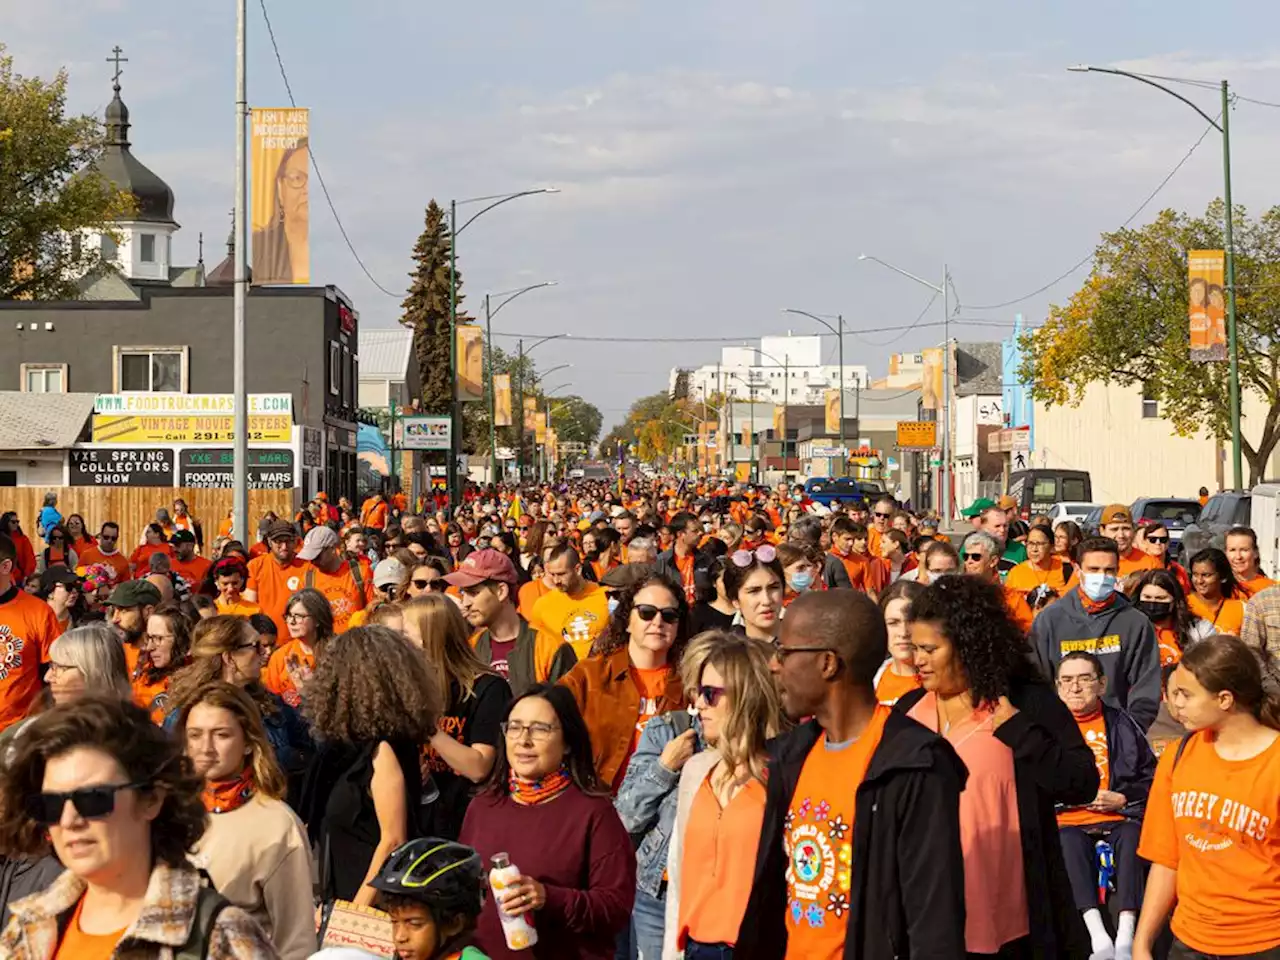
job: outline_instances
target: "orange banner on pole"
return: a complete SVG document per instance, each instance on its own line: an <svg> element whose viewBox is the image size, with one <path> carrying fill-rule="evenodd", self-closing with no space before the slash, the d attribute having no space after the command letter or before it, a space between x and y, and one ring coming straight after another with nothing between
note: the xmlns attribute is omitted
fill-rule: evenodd
<svg viewBox="0 0 1280 960"><path fill-rule="evenodd" d="M922 350L921 404L922 409L929 410L941 409L943 405L943 350L939 348L930 348Z"/></svg>
<svg viewBox="0 0 1280 960"><path fill-rule="evenodd" d="M1190 250L1187 255L1188 265L1189 325L1190 355L1192 360L1204 362L1227 360L1225 273L1225 252L1221 250Z"/></svg>
<svg viewBox="0 0 1280 960"><path fill-rule="evenodd" d="M831 435L838 435L841 427L841 411L840 407L841 391L837 389L827 389L824 396L825 404L825 431Z"/></svg>
<svg viewBox="0 0 1280 960"><path fill-rule="evenodd" d="M512 422L512 400L510 374L497 374L493 378L495 426L510 426Z"/></svg>
<svg viewBox="0 0 1280 960"><path fill-rule="evenodd" d="M546 443L547 439L547 421L546 414L542 412L536 412L534 429L535 431L535 443L540 445Z"/></svg>
<svg viewBox="0 0 1280 960"><path fill-rule="evenodd" d="M536 425L535 416L537 409L537 401L535 397L530 397L526 396L523 400L523 427L525 431L533 431Z"/></svg>
<svg viewBox="0 0 1280 960"><path fill-rule="evenodd" d="M252 280L254 284L309 284L309 110L305 108L256 109L251 110L251 180L250 211Z"/></svg>

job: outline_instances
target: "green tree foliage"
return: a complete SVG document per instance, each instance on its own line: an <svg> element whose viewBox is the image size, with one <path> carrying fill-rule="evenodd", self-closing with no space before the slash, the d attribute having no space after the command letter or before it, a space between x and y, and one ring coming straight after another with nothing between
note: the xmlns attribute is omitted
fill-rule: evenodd
<svg viewBox="0 0 1280 960"><path fill-rule="evenodd" d="M718 417L719 401L715 398L705 403L701 400L675 399L665 391L640 398L633 403L624 421L613 428L602 443L602 455L611 458L616 457L619 443L626 443L632 455L643 461L661 460L669 463L680 451L686 435L698 433L699 420L709 420L714 424Z"/></svg>
<svg viewBox="0 0 1280 960"><path fill-rule="evenodd" d="M433 198L426 209L424 229L414 246L412 257L415 263L408 294L402 305L403 312L400 322L414 331L413 348L421 385L421 409L425 414L448 415L452 398L450 324L450 255L452 236L444 211ZM459 270L456 280L457 319L460 324L469 320L462 311L462 278Z"/></svg>
<svg viewBox="0 0 1280 960"><path fill-rule="evenodd" d="M61 70L51 82L14 73L12 59L0 44L0 299L73 299L78 295L77 280L101 265L101 251L97 244L72 245L66 238L70 232L83 229L98 231L118 239L111 222L130 213L133 199L102 178L92 166L103 147L103 127L95 117L66 115L67 74Z"/></svg>
<svg viewBox="0 0 1280 960"><path fill-rule="evenodd" d="M1020 372L1037 401L1078 405L1090 383L1109 381L1145 387L1147 398L1157 399L1176 432L1188 436L1202 429L1223 442L1231 439L1227 362L1198 363L1190 359L1186 250L1223 248L1223 203L1215 201L1201 218L1166 209L1149 225L1103 234L1089 278L1065 305L1052 307L1046 324L1023 335L1024 362ZM1242 447L1253 483L1261 479L1280 437L1280 209L1274 207L1253 220L1238 206L1235 213L1237 316L1241 393L1259 399L1265 413L1242 420Z"/></svg>

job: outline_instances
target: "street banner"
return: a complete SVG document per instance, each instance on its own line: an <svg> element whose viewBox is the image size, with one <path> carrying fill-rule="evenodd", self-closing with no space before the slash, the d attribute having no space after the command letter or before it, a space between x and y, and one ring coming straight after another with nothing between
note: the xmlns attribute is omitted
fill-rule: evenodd
<svg viewBox="0 0 1280 960"><path fill-rule="evenodd" d="M494 404L494 424L499 427L512 425L512 400L510 374L496 374L493 378Z"/></svg>
<svg viewBox="0 0 1280 960"><path fill-rule="evenodd" d="M250 223L252 234L252 283L257 284L310 284L309 255L309 110L305 108L256 108L251 111L251 170Z"/></svg>
<svg viewBox="0 0 1280 960"><path fill-rule="evenodd" d="M1225 253L1221 250L1190 250L1187 255L1188 266L1189 322L1190 356L1193 361L1207 362L1227 360L1227 350L1225 296Z"/></svg>
<svg viewBox="0 0 1280 960"><path fill-rule="evenodd" d="M743 446L751 447L753 438L752 431L752 425L749 420L748 422L743 424L741 437Z"/></svg>
<svg viewBox="0 0 1280 960"><path fill-rule="evenodd" d="M922 350L922 376L921 389L922 393L921 402L922 409L929 410L936 410L943 407L943 348L929 348Z"/></svg>
<svg viewBox="0 0 1280 960"><path fill-rule="evenodd" d="M556 431L552 428L547 428L547 451L549 459L553 463L558 462L558 437Z"/></svg>
<svg viewBox="0 0 1280 960"><path fill-rule="evenodd" d="M457 343L456 347L457 359L457 398L459 402L480 401L484 400L484 344L481 326L474 324L460 324L456 327Z"/></svg>
<svg viewBox="0 0 1280 960"><path fill-rule="evenodd" d="M772 427L774 434L775 440L785 440L785 417L786 407L782 405L775 405L773 412L773 420Z"/></svg>
<svg viewBox="0 0 1280 960"><path fill-rule="evenodd" d="M828 434L835 435L839 434L841 427L841 412L840 407L841 391L837 389L827 389L824 396L825 404L825 430Z"/></svg>
<svg viewBox="0 0 1280 960"><path fill-rule="evenodd" d="M535 430L535 416L537 408L537 402L535 397L531 397L525 396L523 400L524 413L523 417L524 425L524 429L526 432Z"/></svg>
<svg viewBox="0 0 1280 960"><path fill-rule="evenodd" d="M547 443L547 420L545 412L536 412L534 429L535 433L535 443L541 445Z"/></svg>

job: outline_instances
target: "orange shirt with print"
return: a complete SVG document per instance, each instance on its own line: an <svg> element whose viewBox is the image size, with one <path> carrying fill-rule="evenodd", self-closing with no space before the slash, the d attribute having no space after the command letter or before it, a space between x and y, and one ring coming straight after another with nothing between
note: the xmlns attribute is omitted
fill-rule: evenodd
<svg viewBox="0 0 1280 960"><path fill-rule="evenodd" d="M886 666L881 675L875 689L876 698L880 703L891 705L903 696L921 686L921 681L918 675L914 673L908 676L904 676L894 673L891 666Z"/></svg>
<svg viewBox="0 0 1280 960"><path fill-rule="evenodd" d="M275 622L280 636L289 636L284 618L285 607L290 597L305 586L306 571L313 569L312 564L295 557L289 564L282 566L272 554L253 558L248 565L249 579L245 592L254 592L256 596L252 602L257 603L263 612Z"/></svg>
<svg viewBox="0 0 1280 960"><path fill-rule="evenodd" d="M149 681L147 677L148 670L132 676L131 683L134 703L149 712L152 722L158 726L163 725L169 706L169 697L170 677L163 676L154 681Z"/></svg>
<svg viewBox="0 0 1280 960"><path fill-rule="evenodd" d="M1172 931L1184 944L1201 953L1230 956L1267 952L1280 943L1280 738L1252 759L1235 761L1220 758L1210 734L1203 731L1190 735L1180 758L1173 744L1161 756L1148 799L1138 853L1144 859L1176 871L1177 901L1171 921Z"/></svg>
<svg viewBox="0 0 1280 960"><path fill-rule="evenodd" d="M106 934L90 934L82 930L80 924L83 901L83 895L76 906L72 916L64 931L51 960L110 960L115 954L116 948L128 930L124 929Z"/></svg>
<svg viewBox="0 0 1280 960"><path fill-rule="evenodd" d="M310 586L322 593L329 601L333 613L335 634L345 633L350 627L350 618L356 612L365 608L372 599L373 584L370 578L364 581L366 589L362 590L356 586L348 561L344 561L333 574L326 573L316 566L304 574L304 585Z"/></svg>
<svg viewBox="0 0 1280 960"><path fill-rule="evenodd" d="M640 695L640 707L634 732L625 757L614 778L613 791L615 795L621 787L630 758L638 747L643 732L648 723L657 713L659 704L666 693L669 674L669 669L666 665L651 669L643 669L633 666L627 670Z"/></svg>
<svg viewBox="0 0 1280 960"><path fill-rule="evenodd" d="M1255 595L1260 591L1276 585L1277 581L1268 578L1260 573L1248 580L1243 580L1237 579L1237 586L1243 599L1247 600Z"/></svg>
<svg viewBox="0 0 1280 960"><path fill-rule="evenodd" d="M1225 598L1212 606L1195 593L1187 597L1189 610L1194 615L1212 624L1216 632L1239 636L1242 628L1245 609L1244 601L1232 598Z"/></svg>
<svg viewBox="0 0 1280 960"><path fill-rule="evenodd" d="M77 572L83 575L88 567L97 564L101 564L110 568L115 572L117 583L130 579L131 574L129 560L123 553L117 551L109 555L103 554L99 547L94 546L77 553L78 564Z"/></svg>
<svg viewBox="0 0 1280 960"><path fill-rule="evenodd" d="M183 561L175 557L171 562L171 568L190 583L193 588L198 591L212 565L211 561L196 554L191 560Z"/></svg>
<svg viewBox="0 0 1280 960"><path fill-rule="evenodd" d="M1083 739L1093 752L1101 789L1109 789L1110 778L1109 771L1109 748L1104 717L1100 705L1093 714L1083 717L1074 717ZM1059 826L1083 826L1111 822L1118 822L1126 818L1118 814L1089 810L1086 806L1065 811L1057 816Z"/></svg>
<svg viewBox="0 0 1280 960"><path fill-rule="evenodd" d="M315 666L315 654L303 641L294 639L278 647L273 653L262 673L261 680L264 687L282 698L287 703L295 708L300 705L299 691L309 678Z"/></svg>
<svg viewBox="0 0 1280 960"><path fill-rule="evenodd" d="M1007 574L1004 581L1005 587L1019 591L1025 594L1041 586L1047 586L1056 591L1060 598L1067 592L1063 561L1057 557L1049 557L1047 563L1047 569L1038 569L1028 560L1014 566Z"/></svg>
<svg viewBox="0 0 1280 960"><path fill-rule="evenodd" d="M1163 667L1179 663L1182 656L1182 648L1175 629L1165 626L1156 626L1156 632L1160 655L1161 666Z"/></svg>
<svg viewBox="0 0 1280 960"><path fill-rule="evenodd" d="M862 735L852 743L833 750L824 733L809 751L790 802L783 843L789 866L786 872L787 902L785 922L788 936L785 960L842 960L852 896L855 796L881 738L891 708L880 704Z"/></svg>
<svg viewBox="0 0 1280 960"><path fill-rule="evenodd" d="M41 691L40 665L49 661L49 647L60 633L55 616L48 604L13 586L0 601L0 731L23 718Z"/></svg>

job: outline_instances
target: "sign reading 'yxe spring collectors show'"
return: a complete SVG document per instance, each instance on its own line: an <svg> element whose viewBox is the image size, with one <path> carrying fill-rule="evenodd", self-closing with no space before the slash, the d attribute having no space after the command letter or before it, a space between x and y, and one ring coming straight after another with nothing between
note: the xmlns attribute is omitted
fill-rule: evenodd
<svg viewBox="0 0 1280 960"><path fill-rule="evenodd" d="M70 485L75 486L129 486L146 487L174 485L174 451L123 447L118 448L104 447L92 449L71 449L70 454Z"/></svg>

